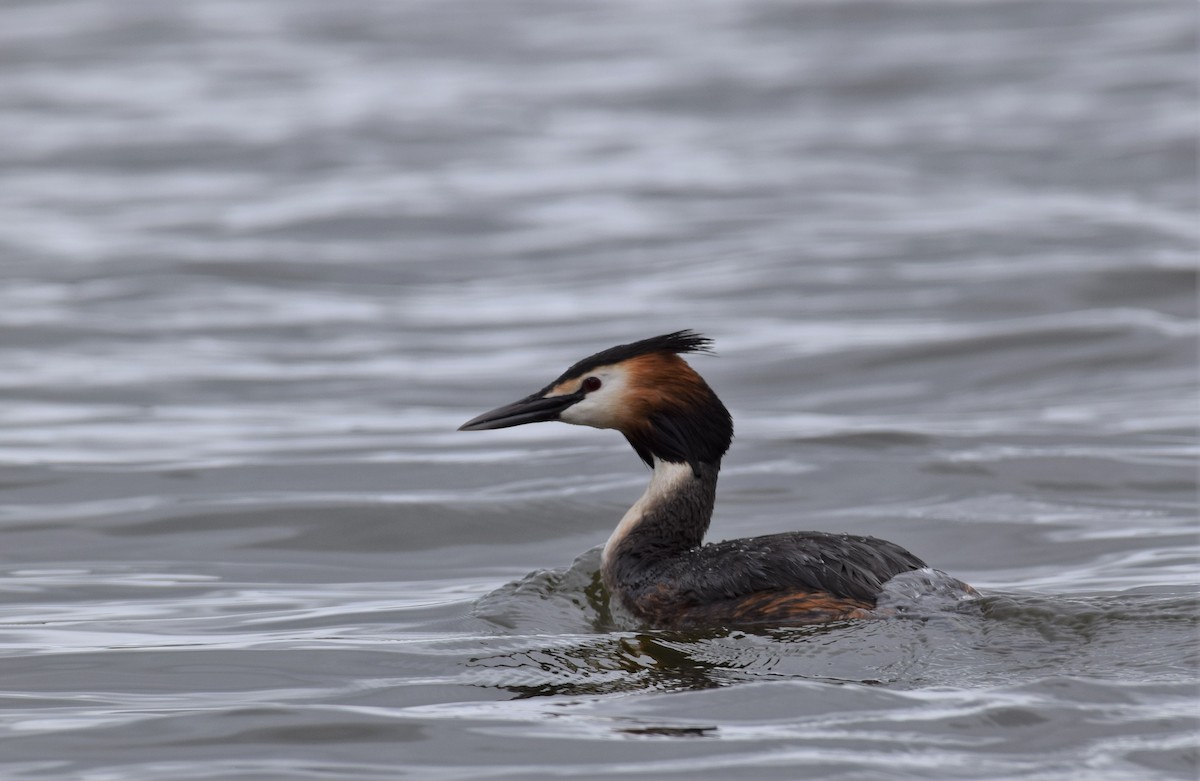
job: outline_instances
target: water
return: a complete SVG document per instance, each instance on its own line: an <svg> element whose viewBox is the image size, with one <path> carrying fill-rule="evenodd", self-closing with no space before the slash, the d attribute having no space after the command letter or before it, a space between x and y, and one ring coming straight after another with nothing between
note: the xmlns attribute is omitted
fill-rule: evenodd
<svg viewBox="0 0 1200 781"><path fill-rule="evenodd" d="M7 779L528 779L532 778L1191 779L1197 770L1196 8L1189 2L689 2L574 4L531 2L13 2L0 9L0 585L1 775ZM463 420L539 388L577 358L613 344L687 326L714 337L720 356L693 360L733 412L738 433L722 474L714 538L811 528L886 536L985 592L981 603L889 620L754 633L651 631L612 614L596 581L597 549L647 477L619 435L559 425L459 434Z"/></svg>

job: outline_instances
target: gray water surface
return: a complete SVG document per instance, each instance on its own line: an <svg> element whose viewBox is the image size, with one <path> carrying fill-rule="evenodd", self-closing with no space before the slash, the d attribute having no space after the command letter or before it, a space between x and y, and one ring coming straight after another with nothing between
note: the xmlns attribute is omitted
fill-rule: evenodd
<svg viewBox="0 0 1200 781"><path fill-rule="evenodd" d="M1193 779L1197 770L1197 173L1196 6L1183 2L867 2L499 2L37 1L0 7L0 722L0 775L11 780L698 778L702 779ZM554 425L460 434L463 420L540 388L578 358L614 344L682 328L713 336L719 355L692 359L734 414L737 435L723 468L713 539L811 528L884 536L985 592L979 603L892 619L750 633L654 631L613 615L595 578L599 546L648 477L619 434Z"/></svg>

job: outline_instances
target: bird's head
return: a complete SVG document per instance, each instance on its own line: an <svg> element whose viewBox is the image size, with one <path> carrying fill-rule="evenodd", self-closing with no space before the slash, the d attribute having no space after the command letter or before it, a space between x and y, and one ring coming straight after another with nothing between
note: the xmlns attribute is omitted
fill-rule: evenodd
<svg viewBox="0 0 1200 781"><path fill-rule="evenodd" d="M545 421L556 421L621 431L646 464L653 465L655 457L663 461L690 464L697 473L699 462L717 466L730 444L733 432L730 414L712 390L680 354L710 352L711 340L686 330L606 349L574 364L545 388L518 401L484 413L461 426L460 430L489 430Z"/></svg>

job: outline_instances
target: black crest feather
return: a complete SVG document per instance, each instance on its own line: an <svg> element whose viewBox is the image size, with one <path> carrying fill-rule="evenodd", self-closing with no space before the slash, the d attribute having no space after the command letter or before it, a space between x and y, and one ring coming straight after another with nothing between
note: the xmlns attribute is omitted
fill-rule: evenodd
<svg viewBox="0 0 1200 781"><path fill-rule="evenodd" d="M628 344L619 345L606 349L575 363L554 381L549 387L602 366L615 364L638 356L662 352L679 354L690 353L712 353L712 340L688 329L649 338Z"/></svg>

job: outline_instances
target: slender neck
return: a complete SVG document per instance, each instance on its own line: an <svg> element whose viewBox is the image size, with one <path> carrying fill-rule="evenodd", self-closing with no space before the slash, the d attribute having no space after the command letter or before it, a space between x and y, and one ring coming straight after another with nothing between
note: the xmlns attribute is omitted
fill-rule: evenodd
<svg viewBox="0 0 1200 781"><path fill-rule="evenodd" d="M652 477L644 494L626 513L606 543L602 558L603 575L611 590L618 591L638 581L647 568L701 545L712 516L719 465L699 462L695 468L689 464L663 461L655 457Z"/></svg>

